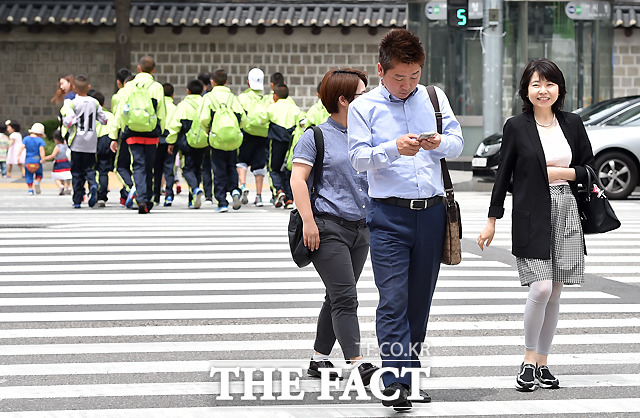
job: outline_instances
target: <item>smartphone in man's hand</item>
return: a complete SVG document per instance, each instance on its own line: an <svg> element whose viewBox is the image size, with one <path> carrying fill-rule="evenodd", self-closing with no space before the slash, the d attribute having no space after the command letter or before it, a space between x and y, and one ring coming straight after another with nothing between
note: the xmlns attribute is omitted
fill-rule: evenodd
<svg viewBox="0 0 640 418"><path fill-rule="evenodd" d="M437 134L437 132L424 132L420 134L418 140L419 141L421 142L425 140L429 141L433 139L434 139Z"/></svg>

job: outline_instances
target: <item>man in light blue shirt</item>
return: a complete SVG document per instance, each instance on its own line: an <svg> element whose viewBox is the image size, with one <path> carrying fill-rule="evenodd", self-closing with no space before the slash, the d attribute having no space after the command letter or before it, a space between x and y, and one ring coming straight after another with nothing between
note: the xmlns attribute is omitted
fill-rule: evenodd
<svg viewBox="0 0 640 418"><path fill-rule="evenodd" d="M415 387L410 398L411 378L409 374L402 375L403 368L420 368L419 356L425 336L431 301L439 270L443 244L445 222L444 191L440 159L458 157L464 148L460 126L442 89L435 88L442 115L443 135L436 134L429 139L419 140L420 133L437 131L434 109L425 86L418 85L425 59L425 51L418 37L404 29L393 29L381 40L379 50L378 74L382 80L380 86L358 98L350 105L348 117L349 159L357 171L367 171L370 195L372 199L367 221L370 229L370 250L375 280L380 296L376 321L377 335L384 367L397 369L397 374L389 372L383 373L384 395L394 396L394 400L383 400L383 405L392 406L397 410L411 409L411 401L430 402L429 395Z"/></svg>

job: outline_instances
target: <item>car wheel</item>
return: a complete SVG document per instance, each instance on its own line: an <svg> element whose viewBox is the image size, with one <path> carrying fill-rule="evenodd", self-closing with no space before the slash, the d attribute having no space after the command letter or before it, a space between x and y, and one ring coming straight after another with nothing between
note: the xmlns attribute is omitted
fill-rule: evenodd
<svg viewBox="0 0 640 418"><path fill-rule="evenodd" d="M609 152L597 157L595 170L601 187L609 199L621 199L625 198L632 193L638 183L638 169L633 159L623 153L615 152Z"/></svg>

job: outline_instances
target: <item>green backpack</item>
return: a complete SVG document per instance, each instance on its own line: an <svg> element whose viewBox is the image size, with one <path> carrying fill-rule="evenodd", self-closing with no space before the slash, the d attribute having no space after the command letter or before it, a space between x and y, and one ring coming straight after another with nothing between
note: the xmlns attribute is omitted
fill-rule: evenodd
<svg viewBox="0 0 640 418"><path fill-rule="evenodd" d="M134 86L127 99L123 112L126 125L131 131L138 132L151 132L156 128L158 120L154 103L149 92L149 88L152 84L146 85L141 82L137 82Z"/></svg>
<svg viewBox="0 0 640 418"><path fill-rule="evenodd" d="M189 103L193 109L192 119L192 123L189 130L185 134L187 142L190 147L200 149L204 148L208 146L208 139L206 134L202 128L198 119L199 109L194 101L192 101Z"/></svg>
<svg viewBox="0 0 640 418"><path fill-rule="evenodd" d="M230 151L238 149L242 143L243 137L239 124L238 118L232 108L232 102L234 98L234 94L229 94L227 102L222 104L217 101L213 94L207 94L214 105L214 114L211 125L209 136L209 143L213 148L224 151Z"/></svg>
<svg viewBox="0 0 640 418"><path fill-rule="evenodd" d="M269 124L268 111L268 105L261 96L249 95L249 99L246 110L247 118L243 130L249 134L261 137L267 137Z"/></svg>

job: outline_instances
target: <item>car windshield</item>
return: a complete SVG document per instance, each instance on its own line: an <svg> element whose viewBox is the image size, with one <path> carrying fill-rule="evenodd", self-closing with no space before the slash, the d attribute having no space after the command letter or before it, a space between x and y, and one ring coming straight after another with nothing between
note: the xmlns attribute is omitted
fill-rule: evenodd
<svg viewBox="0 0 640 418"><path fill-rule="evenodd" d="M632 97L624 97L611 99L603 101L575 111L575 113L579 115L585 124L595 124L597 123L606 117L615 113L623 109L631 103L640 99L637 95Z"/></svg>
<svg viewBox="0 0 640 418"><path fill-rule="evenodd" d="M612 126L640 126L640 103L636 103L636 104L607 121L605 125Z"/></svg>

